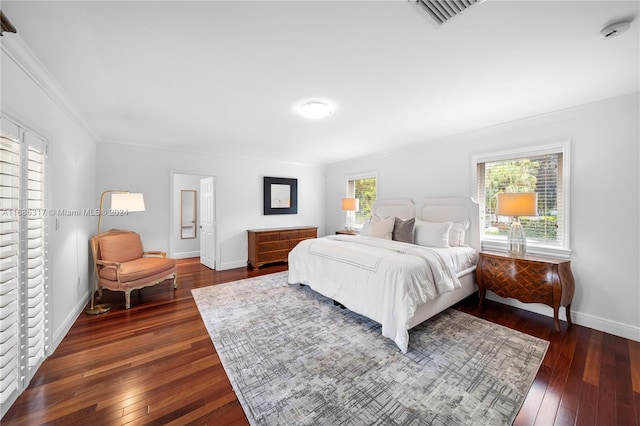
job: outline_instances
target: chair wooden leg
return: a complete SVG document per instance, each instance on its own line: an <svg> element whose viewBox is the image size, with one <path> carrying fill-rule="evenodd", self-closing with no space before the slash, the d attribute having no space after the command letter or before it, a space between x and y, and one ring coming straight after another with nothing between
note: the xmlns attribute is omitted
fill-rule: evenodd
<svg viewBox="0 0 640 426"><path fill-rule="evenodd" d="M130 296L131 290L125 290L125 309L129 309L130 307Z"/></svg>
<svg viewBox="0 0 640 426"><path fill-rule="evenodd" d="M177 289L178 285L177 284L177 273L174 273L173 280L173 285L174 289Z"/></svg>

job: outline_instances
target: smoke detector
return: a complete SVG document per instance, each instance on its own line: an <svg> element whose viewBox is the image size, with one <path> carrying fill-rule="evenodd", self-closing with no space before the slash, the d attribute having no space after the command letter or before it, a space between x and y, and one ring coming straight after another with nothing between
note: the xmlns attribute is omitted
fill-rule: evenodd
<svg viewBox="0 0 640 426"><path fill-rule="evenodd" d="M600 31L601 38L608 39L613 38L627 31L630 27L631 22L627 21L620 21L607 26Z"/></svg>

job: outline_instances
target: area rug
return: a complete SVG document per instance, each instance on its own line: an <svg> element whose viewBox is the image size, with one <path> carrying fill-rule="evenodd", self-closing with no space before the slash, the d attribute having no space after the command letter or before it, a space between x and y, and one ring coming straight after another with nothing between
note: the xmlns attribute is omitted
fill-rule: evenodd
<svg viewBox="0 0 640 426"><path fill-rule="evenodd" d="M380 325L348 310L334 306L333 302L304 286L287 284L287 271L274 274L192 290L196 303L226 372L250 423L256 425L508 425L512 424L536 375L548 346L547 342L455 310L449 309L411 330L408 354L402 354L393 341L381 336Z"/></svg>

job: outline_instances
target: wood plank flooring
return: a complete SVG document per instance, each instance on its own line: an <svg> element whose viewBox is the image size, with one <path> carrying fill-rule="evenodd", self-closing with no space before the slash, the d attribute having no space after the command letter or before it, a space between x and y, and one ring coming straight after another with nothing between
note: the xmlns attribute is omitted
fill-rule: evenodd
<svg viewBox="0 0 640 426"><path fill-rule="evenodd" d="M105 302L113 303L113 311L97 316L81 315L57 349L43 364L28 387L1 421L2 425L131 425L146 424L169 425L246 425L247 421L199 315L190 293L190 289L286 270L286 265L265 266L258 271L245 268L217 272L201 266L197 259L179 260L179 289L172 290L168 282L131 294L132 309L124 310L124 294L105 290ZM475 295L456 305L459 310L550 341L550 347L516 421L515 425L603 425L640 426L640 343L579 326L568 329L564 322L560 334L553 331L553 319L489 301L480 309Z"/></svg>

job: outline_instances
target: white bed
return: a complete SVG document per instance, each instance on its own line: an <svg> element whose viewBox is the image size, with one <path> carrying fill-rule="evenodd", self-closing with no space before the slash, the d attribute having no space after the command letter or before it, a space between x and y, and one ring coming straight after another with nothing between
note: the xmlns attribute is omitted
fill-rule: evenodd
<svg viewBox="0 0 640 426"><path fill-rule="evenodd" d="M477 204L466 198L435 198L422 200L415 204L409 199L380 200L375 202L372 213L382 218L391 216L404 220L414 218L418 221L437 223L447 222L460 223L468 221L469 227L464 234L463 247L434 248L366 236L335 235L300 242L289 254L289 284L306 284L314 290L351 310L374 320L382 325L382 334L395 342L403 353L407 353L409 338L408 330L478 290L475 281L475 265L480 247Z"/></svg>

